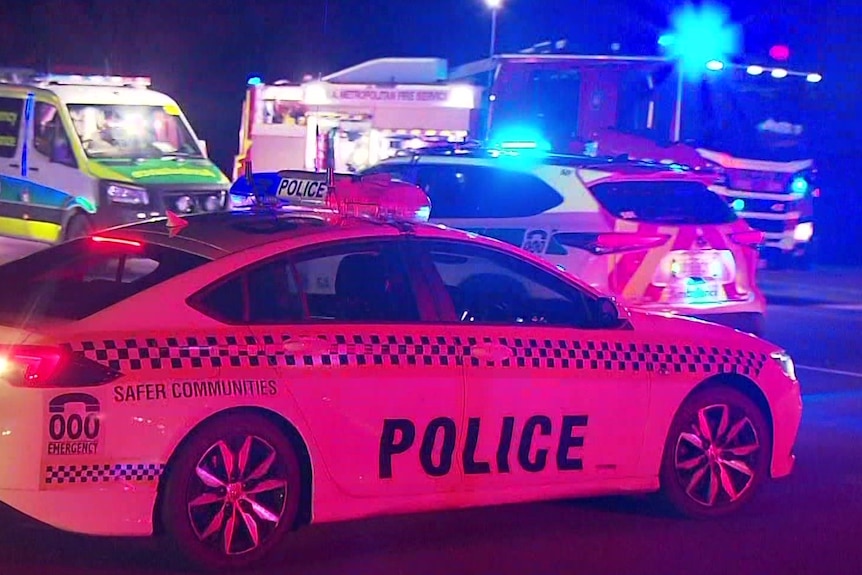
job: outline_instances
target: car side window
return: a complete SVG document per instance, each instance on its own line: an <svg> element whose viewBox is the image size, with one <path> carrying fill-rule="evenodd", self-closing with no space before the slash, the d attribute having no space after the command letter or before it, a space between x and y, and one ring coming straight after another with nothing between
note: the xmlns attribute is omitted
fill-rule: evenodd
<svg viewBox="0 0 862 575"><path fill-rule="evenodd" d="M463 242L441 241L425 243L423 249L443 284L438 289L444 289L454 308L457 321L466 323L508 325L538 325L586 328L591 327L590 297L568 283L531 263L497 250Z"/></svg>
<svg viewBox="0 0 862 575"><path fill-rule="evenodd" d="M17 152L23 108L23 100L15 98L0 98L0 157L7 158L14 158Z"/></svg>
<svg viewBox="0 0 862 575"><path fill-rule="evenodd" d="M35 108L34 139L34 147L37 152L51 161L73 167L77 166L72 150L71 144L56 107L50 104L42 102L37 102Z"/></svg>
<svg viewBox="0 0 862 575"><path fill-rule="evenodd" d="M407 268L396 245L391 242L374 242L330 247L298 256L294 261L296 274L306 301L309 319L315 321L396 322L419 322L420 314L416 298L410 283Z"/></svg>
<svg viewBox="0 0 862 575"><path fill-rule="evenodd" d="M377 172L385 172L421 187L430 198L432 207L431 219L507 218L535 216L561 204L563 197L549 185L532 173L493 166L420 163L420 165L376 167Z"/></svg>
<svg viewBox="0 0 862 575"><path fill-rule="evenodd" d="M352 242L304 252L275 259L262 265L256 265L240 275L218 285L190 303L199 310L217 319L231 323L265 324L296 323L307 321L356 322L417 322L420 318L418 304L410 284L406 266L396 246L390 242L356 243Z"/></svg>

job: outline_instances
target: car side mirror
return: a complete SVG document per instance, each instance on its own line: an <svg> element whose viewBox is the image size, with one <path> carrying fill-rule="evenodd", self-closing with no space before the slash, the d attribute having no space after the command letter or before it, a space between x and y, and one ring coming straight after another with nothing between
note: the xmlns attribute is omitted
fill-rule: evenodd
<svg viewBox="0 0 862 575"><path fill-rule="evenodd" d="M613 298L607 297L600 297L595 302L594 308L595 310L595 318L599 327L608 328L617 326L620 322L620 311Z"/></svg>

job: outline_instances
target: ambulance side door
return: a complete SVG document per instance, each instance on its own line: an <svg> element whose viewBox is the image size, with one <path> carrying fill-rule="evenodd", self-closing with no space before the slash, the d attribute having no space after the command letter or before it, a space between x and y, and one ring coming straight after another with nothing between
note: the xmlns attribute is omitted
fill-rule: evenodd
<svg viewBox="0 0 862 575"><path fill-rule="evenodd" d="M26 167L22 168L22 157L25 146L26 125L25 116L26 97L13 94L0 97L0 234L17 237L27 237L26 228L22 219L21 198L27 187L26 177L27 173Z"/></svg>
<svg viewBox="0 0 862 575"><path fill-rule="evenodd" d="M59 102L39 97L34 106L33 136L30 157L31 180L38 185L32 187L30 201L33 221L49 225L33 226L31 234L35 240L50 241L58 239L50 234L58 234L68 215L68 209L75 197L85 197L89 202L94 200L95 181L81 170L75 154L69 129L63 119L65 109Z"/></svg>

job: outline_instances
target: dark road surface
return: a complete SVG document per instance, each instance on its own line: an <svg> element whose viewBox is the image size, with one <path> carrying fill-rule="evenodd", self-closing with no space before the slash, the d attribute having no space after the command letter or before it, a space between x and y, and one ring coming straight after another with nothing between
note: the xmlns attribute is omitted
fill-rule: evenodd
<svg viewBox="0 0 862 575"><path fill-rule="evenodd" d="M767 485L744 514L716 521L689 521L662 517L647 499L610 498L601 500L553 502L379 519L307 528L294 535L289 563L261 572L266 574L365 575L479 574L514 575L588 574L593 575L695 575L862 574L862 311L832 309L810 305L777 305L770 309L768 338L786 347L796 359L805 397L805 413L797 448L797 466L792 477ZM150 540L92 539L58 532L6 511L0 512L0 575L165 575L180 573Z"/></svg>

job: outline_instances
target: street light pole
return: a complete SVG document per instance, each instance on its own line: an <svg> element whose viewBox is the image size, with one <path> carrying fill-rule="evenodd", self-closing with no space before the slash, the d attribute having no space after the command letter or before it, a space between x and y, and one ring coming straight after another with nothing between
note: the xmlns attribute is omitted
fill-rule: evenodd
<svg viewBox="0 0 862 575"><path fill-rule="evenodd" d="M497 22L498 12L502 6L503 0L485 0L486 5L491 11L491 27L490 42L489 57L493 57L496 52Z"/></svg>
<svg viewBox="0 0 862 575"><path fill-rule="evenodd" d="M498 8L492 8L491 17L491 27L490 44L489 57L493 57L496 52L496 36L497 20Z"/></svg>

